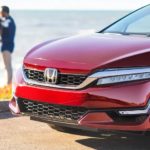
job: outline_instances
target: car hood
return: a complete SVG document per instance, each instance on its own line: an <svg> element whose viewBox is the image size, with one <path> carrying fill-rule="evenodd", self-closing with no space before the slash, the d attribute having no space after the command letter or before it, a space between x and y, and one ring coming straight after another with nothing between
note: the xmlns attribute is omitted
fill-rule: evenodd
<svg viewBox="0 0 150 150"><path fill-rule="evenodd" d="M26 56L23 63L27 66L46 68L55 68L63 72L87 73L88 73L97 69L103 68L120 67L145 66L150 65L149 57L150 45L150 38L139 36L126 36L114 34L102 34L97 33L90 35L82 35L61 39L48 42L37 46L30 51Z"/></svg>

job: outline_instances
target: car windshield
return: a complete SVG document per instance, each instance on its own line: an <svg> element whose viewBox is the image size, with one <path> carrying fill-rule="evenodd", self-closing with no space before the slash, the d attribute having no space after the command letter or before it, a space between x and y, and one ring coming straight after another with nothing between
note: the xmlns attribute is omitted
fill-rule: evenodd
<svg viewBox="0 0 150 150"><path fill-rule="evenodd" d="M118 21L101 31L101 33L116 33L120 34L129 35L135 34L142 35L150 36L150 5L147 6L142 8L132 13Z"/></svg>

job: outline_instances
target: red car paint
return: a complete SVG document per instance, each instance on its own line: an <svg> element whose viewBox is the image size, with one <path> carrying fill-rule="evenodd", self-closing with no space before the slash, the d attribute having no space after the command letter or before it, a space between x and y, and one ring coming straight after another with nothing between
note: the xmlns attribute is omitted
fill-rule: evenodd
<svg viewBox="0 0 150 150"><path fill-rule="evenodd" d="M150 66L149 58L150 54L149 53L149 49L150 45L149 38L137 37L132 37L116 35L103 35L97 33L97 34L82 36L81 35L56 41L48 44L48 43L42 46L37 47L37 49L31 53L26 56L24 60L24 65L43 69L50 67L58 69L62 72L73 73L90 73L98 68L108 68L118 66L118 62L120 64L119 67L143 66ZM142 60L137 62L137 58ZM124 62L124 58L127 60Z"/></svg>
<svg viewBox="0 0 150 150"><path fill-rule="evenodd" d="M17 72L14 84L14 95L15 95L10 103L10 108L13 113L20 114L22 113L21 109L22 105L18 106L19 98L42 104L50 104L60 106L64 106L76 108L83 108L90 109L77 120L77 125L87 127L102 129L137 131L145 131L150 129L150 118L149 114L144 115L139 115L140 120L135 121L136 115L132 116L133 120L128 120L132 117L126 116L127 117L116 115L120 120L118 121L113 115L116 111L124 109L142 109L146 108L149 102L150 94L150 80L137 81L105 86L90 85L82 89L77 90L58 88L49 87L34 85L26 83L23 76L22 69ZM47 68L53 68L58 70L59 72L67 74L79 74L89 76L99 70L110 68L123 68L146 67L150 67L150 37L135 35L131 36L116 34L104 34L96 33L89 35L81 35L57 40L49 41L39 45L34 48L28 53L24 59L23 66L24 68L28 68L35 70L43 71ZM54 125L56 121L51 120ZM111 115L110 112L114 112Z"/></svg>

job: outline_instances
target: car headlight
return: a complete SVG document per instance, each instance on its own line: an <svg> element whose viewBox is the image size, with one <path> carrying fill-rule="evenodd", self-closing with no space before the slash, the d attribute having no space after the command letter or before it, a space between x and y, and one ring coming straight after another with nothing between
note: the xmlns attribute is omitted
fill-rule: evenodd
<svg viewBox="0 0 150 150"><path fill-rule="evenodd" d="M143 68L131 68L119 69L121 68L115 69L107 69L103 71L98 72L92 75L92 77L96 78L98 79L97 84L98 85L104 85L120 83L125 82L138 81L150 79L150 68L145 68L141 67Z"/></svg>

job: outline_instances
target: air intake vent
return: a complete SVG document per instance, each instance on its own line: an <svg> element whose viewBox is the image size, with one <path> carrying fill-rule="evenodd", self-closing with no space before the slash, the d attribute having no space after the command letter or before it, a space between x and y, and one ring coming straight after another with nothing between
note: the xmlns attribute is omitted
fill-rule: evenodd
<svg viewBox="0 0 150 150"><path fill-rule="evenodd" d="M47 120L63 122L73 123L77 123L77 120L81 118L82 116L88 112L88 109L86 108L79 107L75 107L59 105L50 104L37 102L24 99L18 99L19 106L21 110L21 112L28 114L32 116L43 118L47 119Z"/></svg>

